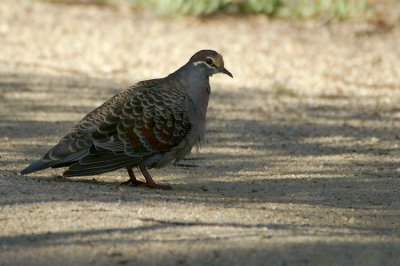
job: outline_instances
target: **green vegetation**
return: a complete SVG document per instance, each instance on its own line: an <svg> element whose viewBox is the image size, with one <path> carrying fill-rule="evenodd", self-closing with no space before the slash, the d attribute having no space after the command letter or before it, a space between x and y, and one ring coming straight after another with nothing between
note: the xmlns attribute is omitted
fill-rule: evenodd
<svg viewBox="0 0 400 266"><path fill-rule="evenodd" d="M306 18L320 16L333 17L342 19L353 16L364 14L368 9L368 5L366 0L303 0L299 1L291 0L286 0L284 5L280 11L279 15L287 17L295 17Z"/></svg>
<svg viewBox="0 0 400 266"><path fill-rule="evenodd" d="M287 17L309 18L319 16L340 18L340 19L363 14L368 10L368 5L367 0L151 0L147 1L139 0L129 0L132 2L142 4L155 10L158 14L167 15L208 15L216 13L251 14L264 14L272 16Z"/></svg>
<svg viewBox="0 0 400 266"><path fill-rule="evenodd" d="M116 4L123 2L128 2L135 8L142 8L150 10L160 15L167 16L201 16L221 13L228 14L264 14L270 16L289 18L312 18L319 17L327 19L333 18L338 19L361 16L374 12L374 7L380 3L388 4L396 9L400 8L400 0L305 0L43 0L46 1L72 4L76 3L81 4L99 4L103 5Z"/></svg>
<svg viewBox="0 0 400 266"><path fill-rule="evenodd" d="M154 7L157 12L162 14L195 15L209 15L217 12L232 13L262 13L270 15L274 14L278 10L282 3L282 0L243 0L241 1L227 0L156 0L149 0L150 5Z"/></svg>

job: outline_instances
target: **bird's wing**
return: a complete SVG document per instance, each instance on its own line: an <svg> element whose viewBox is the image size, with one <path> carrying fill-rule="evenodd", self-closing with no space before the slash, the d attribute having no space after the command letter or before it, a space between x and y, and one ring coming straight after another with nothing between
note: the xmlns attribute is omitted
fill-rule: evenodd
<svg viewBox="0 0 400 266"><path fill-rule="evenodd" d="M92 144L93 144L92 133L96 131L96 127L103 122L105 118L114 108L122 103L126 102L131 95L134 94L136 89L144 85L140 83L138 83L133 86L120 92L89 113L80 121L71 128L68 134L63 137L56 146L51 149L44 157L53 160L58 160L63 159L72 154L78 153L81 151L87 151Z"/></svg>
<svg viewBox="0 0 400 266"><path fill-rule="evenodd" d="M140 89L126 102L120 105L107 115L102 123L97 126L96 130L92 135L94 146L110 150L116 153L124 153L134 157L138 156L142 157L152 153L166 152L179 144L189 131L191 127L186 106L186 94L182 91L167 87L158 87L149 89Z"/></svg>
<svg viewBox="0 0 400 266"><path fill-rule="evenodd" d="M66 135L40 159L34 162L22 171L21 174L27 174L47 168L52 167L62 167L67 166L77 161L87 154L90 147L93 143L92 134L96 131L97 125L101 124L106 116L112 111L112 109L127 101L131 95L135 93L138 88L150 88L155 86L160 83L161 79L157 80L151 80L139 82L133 86L122 91L112 97L100 106L95 109L88 114L80 121L72 127L68 134Z"/></svg>
<svg viewBox="0 0 400 266"><path fill-rule="evenodd" d="M186 95L184 91L166 86L158 86L156 87L143 89L139 88L126 102L122 103L112 110L96 128L92 135L93 143L89 153L80 159L79 162L73 164L65 173L66 176L95 174L110 171L118 168L135 165L142 160L155 154L164 153L176 147L185 139L191 128L186 107Z"/></svg>

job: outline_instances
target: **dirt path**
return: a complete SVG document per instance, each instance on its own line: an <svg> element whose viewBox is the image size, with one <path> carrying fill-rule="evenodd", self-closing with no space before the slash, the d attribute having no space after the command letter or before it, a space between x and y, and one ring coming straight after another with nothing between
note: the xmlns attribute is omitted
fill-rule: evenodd
<svg viewBox="0 0 400 266"><path fill-rule="evenodd" d="M2 0L0 7L0 265L141 265L138 263L172 265L220 264L232 265L400 265L400 166L399 162L400 116L400 27L386 28L364 23L324 24L320 22L287 22L259 17L251 18L157 19L149 15L132 13L123 6L116 9L88 6L53 5L39 2ZM227 67L236 77L232 80L220 75L212 79L213 90L209 110L207 144L185 162L198 167L170 167L152 172L157 181L171 183L174 191L157 191L119 186L127 177L124 170L91 178L59 178L60 170L48 170L29 176L15 174L33 160L38 158L61 138L71 125L120 89L139 80L164 76L184 64L194 52L206 48L216 49L224 55Z"/></svg>

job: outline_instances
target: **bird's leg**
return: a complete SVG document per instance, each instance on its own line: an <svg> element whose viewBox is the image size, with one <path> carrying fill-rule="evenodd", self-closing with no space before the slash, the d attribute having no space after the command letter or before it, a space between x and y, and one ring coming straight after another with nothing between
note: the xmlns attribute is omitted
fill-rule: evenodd
<svg viewBox="0 0 400 266"><path fill-rule="evenodd" d="M167 190L171 190L172 189L171 186L167 185L157 184L155 182L152 178L150 174L148 172L145 166L141 165L140 164L139 168L146 180L146 182L143 186L150 188L161 189Z"/></svg>
<svg viewBox="0 0 400 266"><path fill-rule="evenodd" d="M131 184L135 186L142 186L146 184L146 182L141 181L137 180L131 167L128 167L126 168L129 176L130 177L129 180L126 181L121 183L123 185L131 185Z"/></svg>

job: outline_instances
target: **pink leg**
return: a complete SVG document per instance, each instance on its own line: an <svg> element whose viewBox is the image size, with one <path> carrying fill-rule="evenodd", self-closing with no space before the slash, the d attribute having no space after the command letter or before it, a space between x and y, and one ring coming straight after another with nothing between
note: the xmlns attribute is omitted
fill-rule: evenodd
<svg viewBox="0 0 400 266"><path fill-rule="evenodd" d="M146 180L146 183L143 185L149 188L162 189L166 190L170 190L172 189L171 186L167 185L157 184L155 182L152 178L150 174L148 172L145 166L141 165L140 164L139 168Z"/></svg>
<svg viewBox="0 0 400 266"><path fill-rule="evenodd" d="M133 168L128 167L126 168L130 178L126 181L121 183L123 185L131 185L131 184L135 186L141 186L146 184L146 182L141 181L137 180L132 169Z"/></svg>

